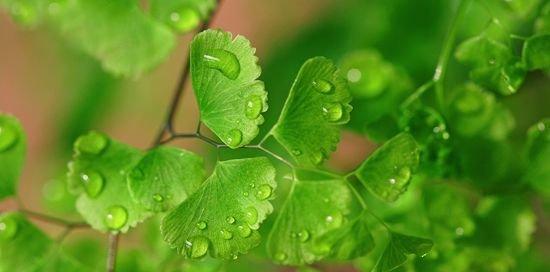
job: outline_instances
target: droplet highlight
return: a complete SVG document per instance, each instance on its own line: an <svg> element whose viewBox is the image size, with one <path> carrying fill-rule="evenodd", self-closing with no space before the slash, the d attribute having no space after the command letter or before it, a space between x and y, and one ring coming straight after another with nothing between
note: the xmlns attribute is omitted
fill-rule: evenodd
<svg viewBox="0 0 550 272"><path fill-rule="evenodd" d="M263 107L263 102L261 97L257 95L251 95L246 99L245 104L245 116L249 119L253 120L259 117L262 111Z"/></svg>
<svg viewBox="0 0 550 272"><path fill-rule="evenodd" d="M206 229L207 227L207 223L204 221L199 221L201 222L197 222L196 225L197 229L202 230Z"/></svg>
<svg viewBox="0 0 550 272"><path fill-rule="evenodd" d="M297 236L298 236L298 239L302 242L307 242L309 240L310 236L310 235L309 231L308 231L304 229L305 230L300 231Z"/></svg>
<svg viewBox="0 0 550 272"><path fill-rule="evenodd" d="M236 220L235 219L233 216L229 216L226 218L226 222L229 224L234 224Z"/></svg>
<svg viewBox="0 0 550 272"><path fill-rule="evenodd" d="M203 55L203 60L206 67L217 70L223 74L227 78L234 80L239 76L241 67L238 59L235 54L226 50L220 49L214 49Z"/></svg>
<svg viewBox="0 0 550 272"><path fill-rule="evenodd" d="M343 116L343 108L341 104L337 103L331 103L323 105L322 109L322 113L325 119L331 122L336 122L341 120Z"/></svg>
<svg viewBox="0 0 550 272"><path fill-rule="evenodd" d="M88 170L80 174L80 179L84 187L87 194L90 198L96 198L101 193L104 186L104 180L100 173L97 172L92 170Z"/></svg>
<svg viewBox="0 0 550 272"><path fill-rule="evenodd" d="M259 200L264 200L268 198L272 195L272 192L273 188L267 184L263 184L259 186L256 192L256 198Z"/></svg>
<svg viewBox="0 0 550 272"><path fill-rule="evenodd" d="M312 84L316 91L317 91L324 94L330 93L333 89L333 85L329 82L325 80L321 79L317 79L312 82Z"/></svg>
<svg viewBox="0 0 550 272"><path fill-rule="evenodd" d="M242 141L242 133L240 130L236 129L233 129L229 131L226 139L227 143L228 146L234 148L238 147L238 146Z"/></svg>
<svg viewBox="0 0 550 272"><path fill-rule="evenodd" d="M340 227L343 221L343 217L341 213L339 212L335 212L335 213L328 215L325 218L325 222L328 226L333 227Z"/></svg>
<svg viewBox="0 0 550 272"><path fill-rule="evenodd" d="M161 195L157 193L158 194L154 194L152 198L153 198L154 201L160 203L164 201L164 197Z"/></svg>
<svg viewBox="0 0 550 272"><path fill-rule="evenodd" d="M109 229L117 230L123 227L126 223L128 219L128 214L125 208L119 205L116 205L109 208L105 217L105 223Z"/></svg>

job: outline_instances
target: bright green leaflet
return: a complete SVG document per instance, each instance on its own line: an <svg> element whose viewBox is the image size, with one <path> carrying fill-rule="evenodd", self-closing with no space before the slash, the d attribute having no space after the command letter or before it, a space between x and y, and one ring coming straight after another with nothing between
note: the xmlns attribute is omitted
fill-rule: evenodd
<svg viewBox="0 0 550 272"><path fill-rule="evenodd" d="M50 14L50 18L55 28L59 29L68 41L100 61L105 69L114 74L128 76L137 76L143 72L152 68L164 60L175 44L175 38L168 27L152 19L141 10L136 0L119 0L115 1L103 0L88 1L84 0L68 0L56 2L56 7L54 12Z"/></svg>
<svg viewBox="0 0 550 272"><path fill-rule="evenodd" d="M546 118L532 126L528 131L528 140L526 148L527 162L528 160L526 172L524 179L528 182L538 191L546 196L550 196L550 119Z"/></svg>
<svg viewBox="0 0 550 272"><path fill-rule="evenodd" d="M431 250L433 243L431 240L412 236L405 235L394 232L390 232L390 241L377 264L375 271L383 272L386 271L391 271L407 262L407 255L414 254L419 257L424 257Z"/></svg>
<svg viewBox="0 0 550 272"><path fill-rule="evenodd" d="M271 131L272 135L289 151L299 164L306 165L319 165L335 150L340 139L340 125L345 124L349 121L352 108L349 104L351 98L345 79L341 76L336 67L331 61L323 57L316 57L306 61L301 68L292 86L291 90L278 121Z"/></svg>
<svg viewBox="0 0 550 272"><path fill-rule="evenodd" d="M346 223L340 228L331 230L316 239L315 243L315 247L328 254L329 257L339 260L351 260L365 255L373 250L375 245L372 235L368 227L368 223L366 218L367 213L363 212L356 218Z"/></svg>
<svg viewBox="0 0 550 272"><path fill-rule="evenodd" d="M142 152L134 148L110 139L101 133L91 132L80 137L75 143L73 160L69 163L68 182L73 192L80 192L76 205L78 211L92 227L100 231L117 231L126 232L130 227L134 227L150 215L141 205L135 202L131 196L128 188L127 175L143 156Z"/></svg>
<svg viewBox="0 0 550 272"><path fill-rule="evenodd" d="M525 41L522 54L523 60L528 70L543 69L550 69L550 34L543 34L531 37Z"/></svg>
<svg viewBox="0 0 550 272"><path fill-rule="evenodd" d="M273 209L270 201L273 197L273 192L276 188L275 175L275 169L266 157L256 157L258 158L238 159L219 162L216 166L212 175L202 184L200 188L178 207L163 218L161 228L164 240L186 257L197 258L204 257L209 250L211 256L226 259L234 259L240 254L244 254L260 243L260 235L258 231L260 224Z"/></svg>
<svg viewBox="0 0 550 272"><path fill-rule="evenodd" d="M173 147L160 146L147 152L135 167L128 173L128 184L130 193L134 199L148 210L151 210L156 212L165 211L178 205L196 190L204 179L203 158L191 152Z"/></svg>
<svg viewBox="0 0 550 272"><path fill-rule="evenodd" d="M278 216L269 236L267 243L268 252L271 258L276 262L287 265L299 265L312 263L330 254L329 245L324 244L318 245L314 243L315 239L332 230L341 230L340 228L345 222L348 215L352 212L351 207L353 199L352 193L344 180L296 180Z"/></svg>
<svg viewBox="0 0 550 272"><path fill-rule="evenodd" d="M197 35L191 43L191 72L193 85L198 103L202 122L208 127L226 144L232 148L240 147L249 143L256 137L259 132L258 126L265 121L261 113L267 111L267 93L264 89L263 82L257 80L261 72L260 68L257 63L258 58L254 55L255 50L247 39L242 36L236 36L233 40L231 33L218 30L207 30Z"/></svg>
<svg viewBox="0 0 550 272"><path fill-rule="evenodd" d="M378 149L356 170L355 174L358 178L371 192L385 201L392 202L396 200L401 194L405 192L409 184L414 171L419 162L419 148L413 137L407 133L401 133L388 141Z"/></svg>
<svg viewBox="0 0 550 272"><path fill-rule="evenodd" d="M6 197L15 195L19 178L25 157L26 149L26 136L24 133L20 123L15 117L4 114L0 114L0 194L0 200Z"/></svg>
<svg viewBox="0 0 550 272"><path fill-rule="evenodd" d="M482 35L471 38L460 44L456 51L456 56L457 60L467 65L472 69L470 72L470 78L478 84L502 95L509 95L515 93L519 88L523 82L525 75L525 71L518 58L515 57L510 47L483 34Z"/></svg>
<svg viewBox="0 0 550 272"><path fill-rule="evenodd" d="M183 33L187 32L198 26L201 21L207 20L216 5L216 0L152 0L150 3L150 9L152 16L161 21L174 28L174 29Z"/></svg>
<svg viewBox="0 0 550 272"><path fill-rule="evenodd" d="M9 12L14 21L23 26L28 27L33 27L37 25L43 18L47 9L49 1L39 0L0 0L0 5L6 8Z"/></svg>

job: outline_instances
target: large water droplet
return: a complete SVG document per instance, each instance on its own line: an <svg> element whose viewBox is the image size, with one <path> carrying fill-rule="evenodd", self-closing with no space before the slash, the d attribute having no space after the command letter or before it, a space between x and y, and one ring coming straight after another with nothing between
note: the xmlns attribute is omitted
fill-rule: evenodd
<svg viewBox="0 0 550 272"><path fill-rule="evenodd" d="M169 20L171 26L178 31L183 32L187 32L195 28L199 25L200 21L200 17L198 13L194 9L187 7L183 7L175 11L170 14L170 22Z"/></svg>
<svg viewBox="0 0 550 272"><path fill-rule="evenodd" d="M310 233L306 230L305 229L301 231L298 234L298 238L301 242L305 242L309 240L310 236Z"/></svg>
<svg viewBox="0 0 550 272"><path fill-rule="evenodd" d="M263 184L259 186L256 192L256 196L258 200L264 200L270 197L272 193L272 187L267 184Z"/></svg>
<svg viewBox="0 0 550 272"><path fill-rule="evenodd" d="M333 88L333 85L329 82L325 80L321 79L317 79L312 82L312 84L316 91L320 92L325 94L331 92Z"/></svg>
<svg viewBox="0 0 550 272"><path fill-rule="evenodd" d="M235 219L233 216L229 216L226 218L226 222L229 224L234 224L236 220Z"/></svg>
<svg viewBox="0 0 550 272"><path fill-rule="evenodd" d="M6 241L7 240L11 240L17 234L18 226L16 221L12 217L6 216L5 217L0 219L0 240Z"/></svg>
<svg viewBox="0 0 550 272"><path fill-rule="evenodd" d="M225 229L222 229L220 232L221 235L223 239L228 240L232 239L233 237L233 233Z"/></svg>
<svg viewBox="0 0 550 272"><path fill-rule="evenodd" d="M244 238L249 237L251 235L252 231L248 226L244 225L239 225L237 228L239 235Z"/></svg>
<svg viewBox="0 0 550 272"><path fill-rule="evenodd" d="M257 210L253 207L248 207L245 211L244 218L245 216L245 220L249 225L253 225L257 223L258 219L258 214Z"/></svg>
<svg viewBox="0 0 550 272"><path fill-rule="evenodd" d="M274 258L278 261L283 261L287 259L287 254L286 254L283 252L277 252L274 257L276 257Z"/></svg>
<svg viewBox="0 0 550 272"><path fill-rule="evenodd" d="M252 120L258 118L262 111L263 106L263 102L261 97L257 95L251 95L246 99L245 106L245 115L247 118Z"/></svg>
<svg viewBox="0 0 550 272"><path fill-rule="evenodd" d="M152 198L153 198L154 201L159 203L164 201L164 197L160 194L156 193L158 194L154 194Z"/></svg>
<svg viewBox="0 0 550 272"><path fill-rule="evenodd" d="M204 221L200 221L196 223L196 227L200 230L202 230L206 229L207 225L208 224Z"/></svg>
<svg viewBox="0 0 550 272"><path fill-rule="evenodd" d="M238 146L241 143L242 139L242 133L240 130L236 129L233 129L229 131L226 139L227 143L228 146L234 148Z"/></svg>
<svg viewBox="0 0 550 272"><path fill-rule="evenodd" d="M75 143L75 147L78 152L88 154L97 155L101 153L107 146L109 141L106 136L98 132L92 131L78 138Z"/></svg>
<svg viewBox="0 0 550 272"><path fill-rule="evenodd" d="M411 170L409 167L405 166L403 167L401 167L397 173L397 177L396 177L401 183L405 183L406 182L410 179L411 175Z"/></svg>
<svg viewBox="0 0 550 272"><path fill-rule="evenodd" d="M291 152L294 156L298 156L302 154L302 151L298 149L293 149Z"/></svg>
<svg viewBox="0 0 550 272"><path fill-rule="evenodd" d="M190 257L194 258L198 258L203 257L206 253L208 249L209 245L209 240L206 238L202 236L196 236L192 238L191 238L189 242L191 244L190 249Z"/></svg>
<svg viewBox="0 0 550 272"><path fill-rule="evenodd" d="M314 153L312 154L310 158L311 162L316 165L320 165L324 161L325 157L324 153L322 151L318 151L320 152Z"/></svg>
<svg viewBox="0 0 550 272"><path fill-rule="evenodd" d="M88 196L92 198L96 198L101 192L104 186L104 180L102 176L97 172L92 170L88 170L80 174L80 179L83 185Z"/></svg>
<svg viewBox="0 0 550 272"><path fill-rule="evenodd" d="M325 217L325 223L329 226L334 227L340 227L343 221L343 217L341 213L339 212L335 212Z"/></svg>
<svg viewBox="0 0 550 272"><path fill-rule="evenodd" d="M4 151L8 149L16 143L18 138L18 135L16 131L11 125L7 124L0 124L0 152Z"/></svg>
<svg viewBox="0 0 550 272"><path fill-rule="evenodd" d="M342 119L343 115L343 108L341 104L339 103L330 103L323 105L322 110L323 115L325 119L331 122L336 122Z"/></svg>
<svg viewBox="0 0 550 272"><path fill-rule="evenodd" d="M233 80L239 76L240 72L240 64L238 59L235 54L226 50L220 49L214 49L203 55L203 59L205 63L205 65L209 68L215 69L219 71L226 77Z"/></svg>
<svg viewBox="0 0 550 272"><path fill-rule="evenodd" d="M128 219L128 214L125 208L119 205L115 205L108 208L107 213L105 217L105 222L108 228L115 230L122 228L126 223Z"/></svg>

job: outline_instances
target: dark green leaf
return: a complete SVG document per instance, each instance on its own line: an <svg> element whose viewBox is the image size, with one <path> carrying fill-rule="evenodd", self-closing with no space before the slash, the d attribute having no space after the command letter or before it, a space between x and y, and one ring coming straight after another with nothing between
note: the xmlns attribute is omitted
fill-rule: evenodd
<svg viewBox="0 0 550 272"><path fill-rule="evenodd" d="M20 123L15 117L0 113L0 193L0 200L6 197L15 195L21 171L25 157L26 147L26 136L24 133Z"/></svg>
<svg viewBox="0 0 550 272"><path fill-rule="evenodd" d="M527 69L531 70L540 69L550 69L550 34L544 34L531 37L525 41L522 54L523 60L525 64Z"/></svg>
<svg viewBox="0 0 550 272"><path fill-rule="evenodd" d="M407 260L407 255L414 254L419 257L424 257L431 250L433 243L431 240L412 236L405 235L393 232L391 232L390 241L376 266L375 270L380 272L391 271L404 264Z"/></svg>

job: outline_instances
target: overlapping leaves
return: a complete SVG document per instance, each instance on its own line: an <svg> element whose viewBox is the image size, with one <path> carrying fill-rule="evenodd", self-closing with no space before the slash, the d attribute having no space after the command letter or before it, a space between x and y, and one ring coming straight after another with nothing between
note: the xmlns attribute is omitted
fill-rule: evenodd
<svg viewBox="0 0 550 272"><path fill-rule="evenodd" d="M17 189L18 181L25 157L26 147L26 137L18 120L12 116L3 114L0 113L0 193L0 200L6 197L15 195Z"/></svg>

